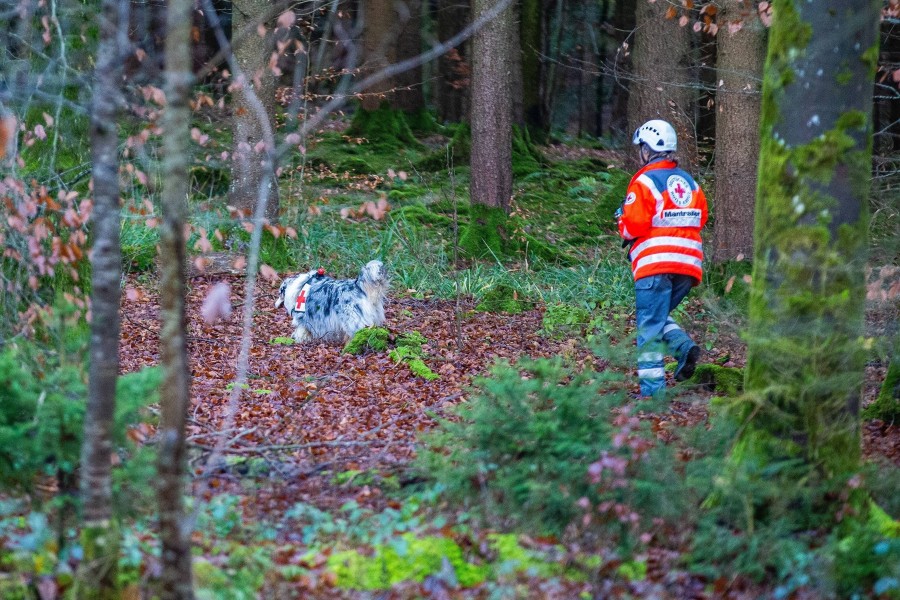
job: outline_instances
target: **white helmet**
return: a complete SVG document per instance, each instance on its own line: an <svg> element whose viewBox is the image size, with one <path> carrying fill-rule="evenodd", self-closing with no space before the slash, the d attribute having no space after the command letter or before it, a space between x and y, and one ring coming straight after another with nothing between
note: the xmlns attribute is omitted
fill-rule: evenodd
<svg viewBox="0 0 900 600"><path fill-rule="evenodd" d="M635 132L633 138L633 144L647 144L650 149L655 152L669 152L676 151L677 147L677 135L672 125L665 121L656 119L648 121L639 127Z"/></svg>

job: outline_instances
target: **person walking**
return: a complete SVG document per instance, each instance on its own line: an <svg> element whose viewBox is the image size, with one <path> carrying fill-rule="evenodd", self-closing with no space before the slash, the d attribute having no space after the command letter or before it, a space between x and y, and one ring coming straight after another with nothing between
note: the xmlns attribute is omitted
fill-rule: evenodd
<svg viewBox="0 0 900 600"><path fill-rule="evenodd" d="M629 183L626 197L617 213L618 228L624 247L628 247L635 282L638 361L638 373L641 397L654 397L665 390L663 351L666 347L678 363L674 375L678 382L692 377L701 353L700 349L670 315L692 288L701 282L703 253L700 232L708 218L707 202L704 193L690 174L679 168L674 154L677 149L677 135L671 124L662 120L649 120L636 130L632 141L638 148L641 166Z"/></svg>

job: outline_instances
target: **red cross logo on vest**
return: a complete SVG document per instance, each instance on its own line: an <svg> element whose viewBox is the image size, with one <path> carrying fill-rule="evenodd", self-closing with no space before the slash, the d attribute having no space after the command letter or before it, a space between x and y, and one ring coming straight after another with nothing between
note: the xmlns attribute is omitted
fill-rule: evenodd
<svg viewBox="0 0 900 600"><path fill-rule="evenodd" d="M691 186L683 176L677 174L673 174L667 180L666 185L669 196L673 203L680 207L684 207L690 204L692 199L692 195Z"/></svg>
<svg viewBox="0 0 900 600"><path fill-rule="evenodd" d="M295 308L297 312L305 312L306 305L307 299L307 293L311 286L308 282L303 287L297 297L296 304Z"/></svg>

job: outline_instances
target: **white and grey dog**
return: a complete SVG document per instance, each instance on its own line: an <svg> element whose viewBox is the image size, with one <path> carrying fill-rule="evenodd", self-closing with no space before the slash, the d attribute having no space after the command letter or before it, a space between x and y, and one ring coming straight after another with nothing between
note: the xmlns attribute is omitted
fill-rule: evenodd
<svg viewBox="0 0 900 600"><path fill-rule="evenodd" d="M278 298L275 303L276 308L284 306L294 325L293 339L298 342L320 340L344 343L362 328L382 324L385 318L384 303L389 284L386 269L381 261L375 260L369 262L362 268L358 277L352 280L338 280L324 275L322 270L313 270L287 278L281 284Z"/></svg>

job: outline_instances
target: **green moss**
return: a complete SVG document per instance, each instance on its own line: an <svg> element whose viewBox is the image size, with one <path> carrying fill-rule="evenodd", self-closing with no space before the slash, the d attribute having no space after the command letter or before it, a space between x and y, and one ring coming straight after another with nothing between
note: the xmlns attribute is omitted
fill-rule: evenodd
<svg viewBox="0 0 900 600"><path fill-rule="evenodd" d="M429 172L445 170L451 167L457 167L469 164L471 153L471 130L469 125L464 123L456 126L447 147L443 147L428 154L416 163L416 168L421 171Z"/></svg>
<svg viewBox="0 0 900 600"><path fill-rule="evenodd" d="M387 329L378 327L369 327L358 330L351 340L344 346L343 353L350 354L361 354L370 349L377 352L384 351L387 347L389 337L389 333Z"/></svg>
<svg viewBox="0 0 900 600"><path fill-rule="evenodd" d="M407 364L413 374L426 380L431 381L441 378L438 374L433 372L424 362L421 358L412 358L407 360Z"/></svg>
<svg viewBox="0 0 900 600"><path fill-rule="evenodd" d="M405 362L412 372L417 376L429 381L439 379L439 375L434 372L423 362L424 352L422 347L428 340L417 331L413 331L407 333L401 334L396 341L396 348L389 353L389 357L396 363Z"/></svg>
<svg viewBox="0 0 900 600"><path fill-rule="evenodd" d="M465 256L472 258L501 257L505 256L509 243L509 235L507 229L509 217L503 209L498 207L489 207L475 204L470 206L470 222L461 228L459 244L461 253Z"/></svg>
<svg viewBox="0 0 900 600"><path fill-rule="evenodd" d="M891 359L885 379L881 386L879 394L875 401L865 408L862 415L868 419L879 419L888 423L895 423L900 421L900 355L896 351ZM900 336L895 347L900 351Z"/></svg>
<svg viewBox="0 0 900 600"><path fill-rule="evenodd" d="M411 131L418 135L426 135L441 131L443 129L437 120L434 113L427 109L421 109L414 112L405 114L405 119Z"/></svg>
<svg viewBox="0 0 900 600"><path fill-rule="evenodd" d="M544 561L519 544L518 536L514 534L489 534L487 537L491 548L497 553L497 562L513 567L517 571L529 571L540 577L547 578L562 575L564 570L560 563ZM569 576L578 577L575 573L568 573Z"/></svg>
<svg viewBox="0 0 900 600"><path fill-rule="evenodd" d="M356 111L350 126L346 131L346 135L365 138L373 148L377 148L381 151L387 151L401 147L421 148L421 144L414 136L403 111L392 109L385 100L376 110L370 111L361 108Z"/></svg>
<svg viewBox="0 0 900 600"><path fill-rule="evenodd" d="M337 585L344 588L370 590L386 589L404 581L423 581L427 576L440 572L446 559L453 568L460 586L468 587L484 581L488 573L487 566L468 563L464 558L461 548L450 538L436 537L417 538L411 532L398 538L392 544L377 546L371 556L366 556L354 550L333 553L328 559L326 567L337 576Z"/></svg>
<svg viewBox="0 0 900 600"><path fill-rule="evenodd" d="M490 547L498 555L494 564L477 564L467 561L460 546L451 538L431 536L418 539L412 532L395 539L392 543L375 546L371 555L366 555L354 550L332 553L326 564L326 568L337 576L337 585L342 588L369 590L387 589L404 581L422 581L427 577L442 571L446 560L452 567L457 581L461 587L472 587L487 580L500 564L519 572L532 571L543 577L563 575L563 568L557 563L544 562L519 545L516 536L508 534L493 534L488 537Z"/></svg>
<svg viewBox="0 0 900 600"><path fill-rule="evenodd" d="M270 340L269 344L274 345L293 345L295 342L294 338L288 337L279 336Z"/></svg>
<svg viewBox="0 0 900 600"><path fill-rule="evenodd" d="M836 78L836 82L841 86L849 84L853 79L853 71L848 68L845 68L837 74Z"/></svg>
<svg viewBox="0 0 900 600"><path fill-rule="evenodd" d="M527 176L533 173L541 171L544 159L541 153L531 141L528 130L514 126L512 140L512 170L514 177L518 178Z"/></svg>
<svg viewBox="0 0 900 600"><path fill-rule="evenodd" d="M724 367L713 364L702 364L697 366L693 376L688 380L688 384L695 385L700 385L727 396L734 396L743 390L744 376L743 369L737 368Z"/></svg>
<svg viewBox="0 0 900 600"><path fill-rule="evenodd" d="M424 225L446 227L451 227L453 223L453 219L447 216L433 211L424 205L420 204L411 204L391 211L391 216L396 219L403 219L412 222Z"/></svg>
<svg viewBox="0 0 900 600"><path fill-rule="evenodd" d="M480 301L475 307L475 311L514 314L518 314L528 309L528 305L523 294L520 298L520 292L513 287L503 284L497 284L488 289Z"/></svg>
<svg viewBox="0 0 900 600"><path fill-rule="evenodd" d="M394 187L388 192L388 199L394 202L406 200L418 199L428 196L431 192L428 188L411 183L403 182L398 179L393 184Z"/></svg>

